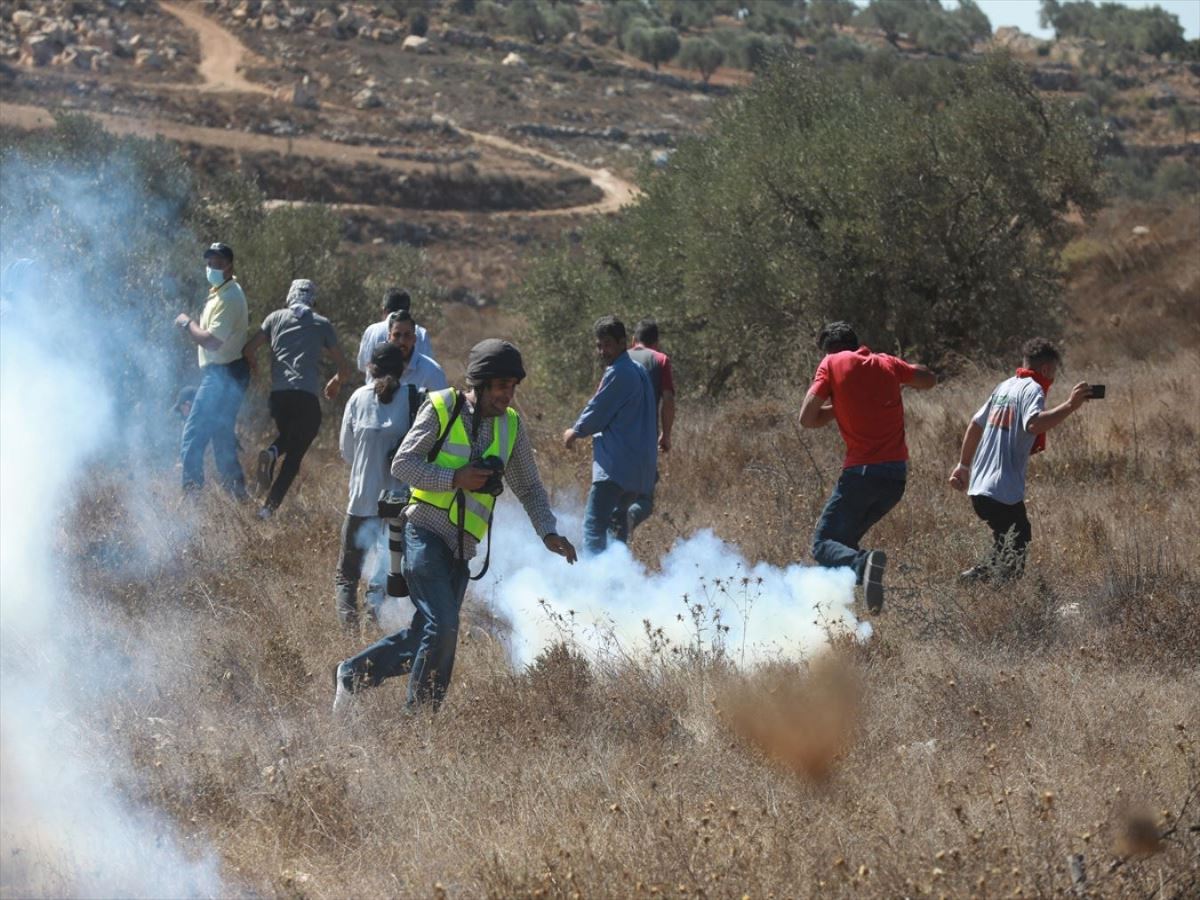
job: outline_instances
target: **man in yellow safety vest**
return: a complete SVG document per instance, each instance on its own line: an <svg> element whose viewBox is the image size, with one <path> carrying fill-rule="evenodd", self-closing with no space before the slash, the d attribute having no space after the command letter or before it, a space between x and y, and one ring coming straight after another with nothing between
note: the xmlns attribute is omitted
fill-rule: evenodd
<svg viewBox="0 0 1200 900"><path fill-rule="evenodd" d="M556 533L556 522L537 469L530 438L512 404L516 387L525 375L520 353L511 343L491 338L472 347L467 361L467 391L449 389L430 394L392 461L391 475L413 488L411 501L404 511L404 572L416 610L410 627L390 635L336 666L334 710L343 706L351 693L411 670L407 704L440 703L449 685L455 657L460 608L470 577L468 563L489 532L496 500L506 482L521 502L534 528L548 550L574 564L577 552L567 539Z"/></svg>

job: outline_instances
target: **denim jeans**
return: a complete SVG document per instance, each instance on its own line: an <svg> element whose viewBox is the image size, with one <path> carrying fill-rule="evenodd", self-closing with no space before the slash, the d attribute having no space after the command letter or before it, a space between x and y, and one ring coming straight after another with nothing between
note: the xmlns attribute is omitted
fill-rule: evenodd
<svg viewBox="0 0 1200 900"><path fill-rule="evenodd" d="M654 504L654 497L659 477L656 473L655 486L649 493L636 495L626 507L619 506L614 512L610 527L616 539L627 543L632 536L633 531L648 519L653 512Z"/></svg>
<svg viewBox="0 0 1200 900"><path fill-rule="evenodd" d="M823 567L854 567L857 581L861 584L868 550L860 549L860 542L870 528L884 517L902 498L906 483L907 465L901 461L845 468L819 518L813 540L812 556Z"/></svg>
<svg viewBox="0 0 1200 900"><path fill-rule="evenodd" d="M347 513L344 520L341 535L341 548L335 578L335 603L338 617L344 628L351 629L357 626L358 618L357 590L365 564L370 563L366 593L366 600L374 617L378 621L378 612L384 600L387 565L387 556L382 545L386 531L384 520L377 517L357 516Z"/></svg>
<svg viewBox="0 0 1200 900"><path fill-rule="evenodd" d="M615 513L622 519L636 497L635 493L626 491L614 481L597 481L592 483L588 498L583 525L583 541L585 554L594 556L603 553L607 546L609 527Z"/></svg>
<svg viewBox="0 0 1200 900"><path fill-rule="evenodd" d="M237 415L249 381L249 367L243 359L226 365L211 364L203 367L202 377L183 431L181 446L182 480L184 488L198 488L204 484L204 454L208 444L212 444L214 461L222 486L239 498L245 495L244 475L239 461L236 428Z"/></svg>
<svg viewBox="0 0 1200 900"><path fill-rule="evenodd" d="M269 491L265 504L269 509L277 509L298 473L304 456L319 432L322 414L318 397L304 390L272 391L269 397L269 409L279 431L273 443L282 459L280 468Z"/></svg>
<svg viewBox="0 0 1200 900"><path fill-rule="evenodd" d="M417 610L409 627L383 638L346 662L354 677L354 683L376 686L384 680L411 670L408 692L409 706L431 701L436 708L444 697L450 683L456 651L460 609L469 579L468 564L455 558L452 549L433 532L410 523L405 526L405 548L404 571Z"/></svg>

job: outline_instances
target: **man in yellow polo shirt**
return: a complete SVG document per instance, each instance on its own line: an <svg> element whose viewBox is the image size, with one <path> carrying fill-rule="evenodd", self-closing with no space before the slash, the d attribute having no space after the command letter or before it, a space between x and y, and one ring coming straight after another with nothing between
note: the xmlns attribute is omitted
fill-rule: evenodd
<svg viewBox="0 0 1200 900"><path fill-rule="evenodd" d="M183 430L181 451L183 487L185 491L198 490L204 483L204 454L208 443L212 444L214 462L223 487L238 500L247 498L235 431L237 415L250 379L249 367L241 352L247 340L248 318L246 298L233 273L233 250L225 243L214 243L205 252L206 276L210 286L207 300L199 320L181 313L174 322L197 347L202 376Z"/></svg>

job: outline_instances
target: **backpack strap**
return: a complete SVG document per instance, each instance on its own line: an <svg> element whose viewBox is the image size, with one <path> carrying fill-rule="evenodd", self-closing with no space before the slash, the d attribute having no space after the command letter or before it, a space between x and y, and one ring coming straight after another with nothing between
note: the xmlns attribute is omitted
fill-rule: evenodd
<svg viewBox="0 0 1200 900"><path fill-rule="evenodd" d="M423 389L411 383L407 385L408 397L409 419L409 428L411 429L420 407L423 403L425 396L427 392Z"/></svg>

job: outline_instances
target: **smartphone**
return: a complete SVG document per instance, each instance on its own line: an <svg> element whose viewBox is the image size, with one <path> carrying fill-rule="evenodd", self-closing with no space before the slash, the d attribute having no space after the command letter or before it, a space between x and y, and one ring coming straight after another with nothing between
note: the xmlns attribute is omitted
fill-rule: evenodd
<svg viewBox="0 0 1200 900"><path fill-rule="evenodd" d="M1102 385L1090 384L1090 399L1096 400L1097 399L1104 399L1106 395L1106 386Z"/></svg>

